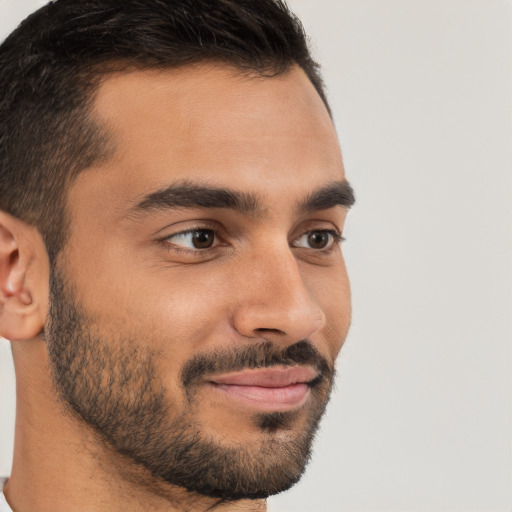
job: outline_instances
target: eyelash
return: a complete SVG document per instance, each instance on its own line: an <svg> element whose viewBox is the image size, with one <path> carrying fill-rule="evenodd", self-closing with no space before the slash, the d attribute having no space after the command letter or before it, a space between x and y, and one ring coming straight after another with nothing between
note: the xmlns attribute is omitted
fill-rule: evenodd
<svg viewBox="0 0 512 512"><path fill-rule="evenodd" d="M174 233L159 240L159 241L163 243L167 250L173 251L178 253L199 254L205 254L211 251L217 250L219 246L205 248L201 249L193 248L183 248L169 243L169 240L175 237L192 233L199 231L212 231L214 235L214 239L216 240L220 239L218 226L203 224L180 232ZM313 229L303 233L294 240L296 240L311 233L326 233L332 237L332 244L326 249L310 249L317 253L329 253L338 245L346 240L337 230L331 229Z"/></svg>

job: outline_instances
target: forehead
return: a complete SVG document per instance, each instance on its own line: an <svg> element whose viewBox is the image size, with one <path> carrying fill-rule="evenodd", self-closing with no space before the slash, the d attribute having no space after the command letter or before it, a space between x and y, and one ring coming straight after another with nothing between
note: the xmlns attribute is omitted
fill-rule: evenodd
<svg viewBox="0 0 512 512"><path fill-rule="evenodd" d="M135 71L110 76L99 86L94 105L94 114L112 135L117 150L109 161L80 175L71 190L86 194L89 184L97 197L106 194L105 203L129 208L142 195L182 179L252 191L266 197L270 181L273 190L286 191L293 195L294 187L301 188L300 196L308 186L317 187L325 182L338 181L343 177L342 160L334 127L322 101L303 71L297 67L273 78L244 75L230 67L210 64L177 69Z"/></svg>

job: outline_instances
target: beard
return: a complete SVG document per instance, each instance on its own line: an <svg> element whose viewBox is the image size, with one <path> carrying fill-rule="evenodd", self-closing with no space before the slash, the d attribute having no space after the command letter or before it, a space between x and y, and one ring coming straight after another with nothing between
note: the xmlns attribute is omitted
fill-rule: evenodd
<svg viewBox="0 0 512 512"><path fill-rule="evenodd" d="M249 345L195 354L184 364L179 375L179 396L171 397L158 370L158 354L137 336L116 337L100 335L94 321L75 300L60 272L53 270L50 280L50 309L44 337L47 344L54 386L63 405L80 422L93 429L108 446L122 456L124 462L149 471L159 485L170 484L204 496L226 500L259 499L286 490L299 480L310 458L311 446L329 398L334 378L334 369L306 339L285 347L266 341ZM273 366L312 365L320 374L310 385L310 394L304 410L253 414L251 421L258 433L257 442L252 439L243 445L228 442L222 432L208 435L198 418L201 402L197 395L205 375ZM186 403L186 407L177 408L180 403Z"/></svg>

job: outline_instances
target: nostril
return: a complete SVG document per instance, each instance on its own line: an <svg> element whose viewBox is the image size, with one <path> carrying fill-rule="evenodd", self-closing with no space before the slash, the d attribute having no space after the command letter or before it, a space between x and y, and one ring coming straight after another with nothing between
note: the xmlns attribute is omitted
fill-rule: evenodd
<svg viewBox="0 0 512 512"><path fill-rule="evenodd" d="M269 333L283 335L285 334L285 332L281 330L273 328L259 328L255 329L255 331L261 334Z"/></svg>

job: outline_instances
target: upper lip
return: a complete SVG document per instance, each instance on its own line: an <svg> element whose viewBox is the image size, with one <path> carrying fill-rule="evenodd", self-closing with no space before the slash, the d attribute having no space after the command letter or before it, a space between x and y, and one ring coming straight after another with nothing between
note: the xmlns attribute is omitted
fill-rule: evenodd
<svg viewBox="0 0 512 512"><path fill-rule="evenodd" d="M297 383L307 383L315 379L318 375L318 371L311 367L307 366L287 367L278 366L269 368L249 369L213 377L208 380L216 384L228 385L251 386L257 386L273 388L285 387Z"/></svg>

